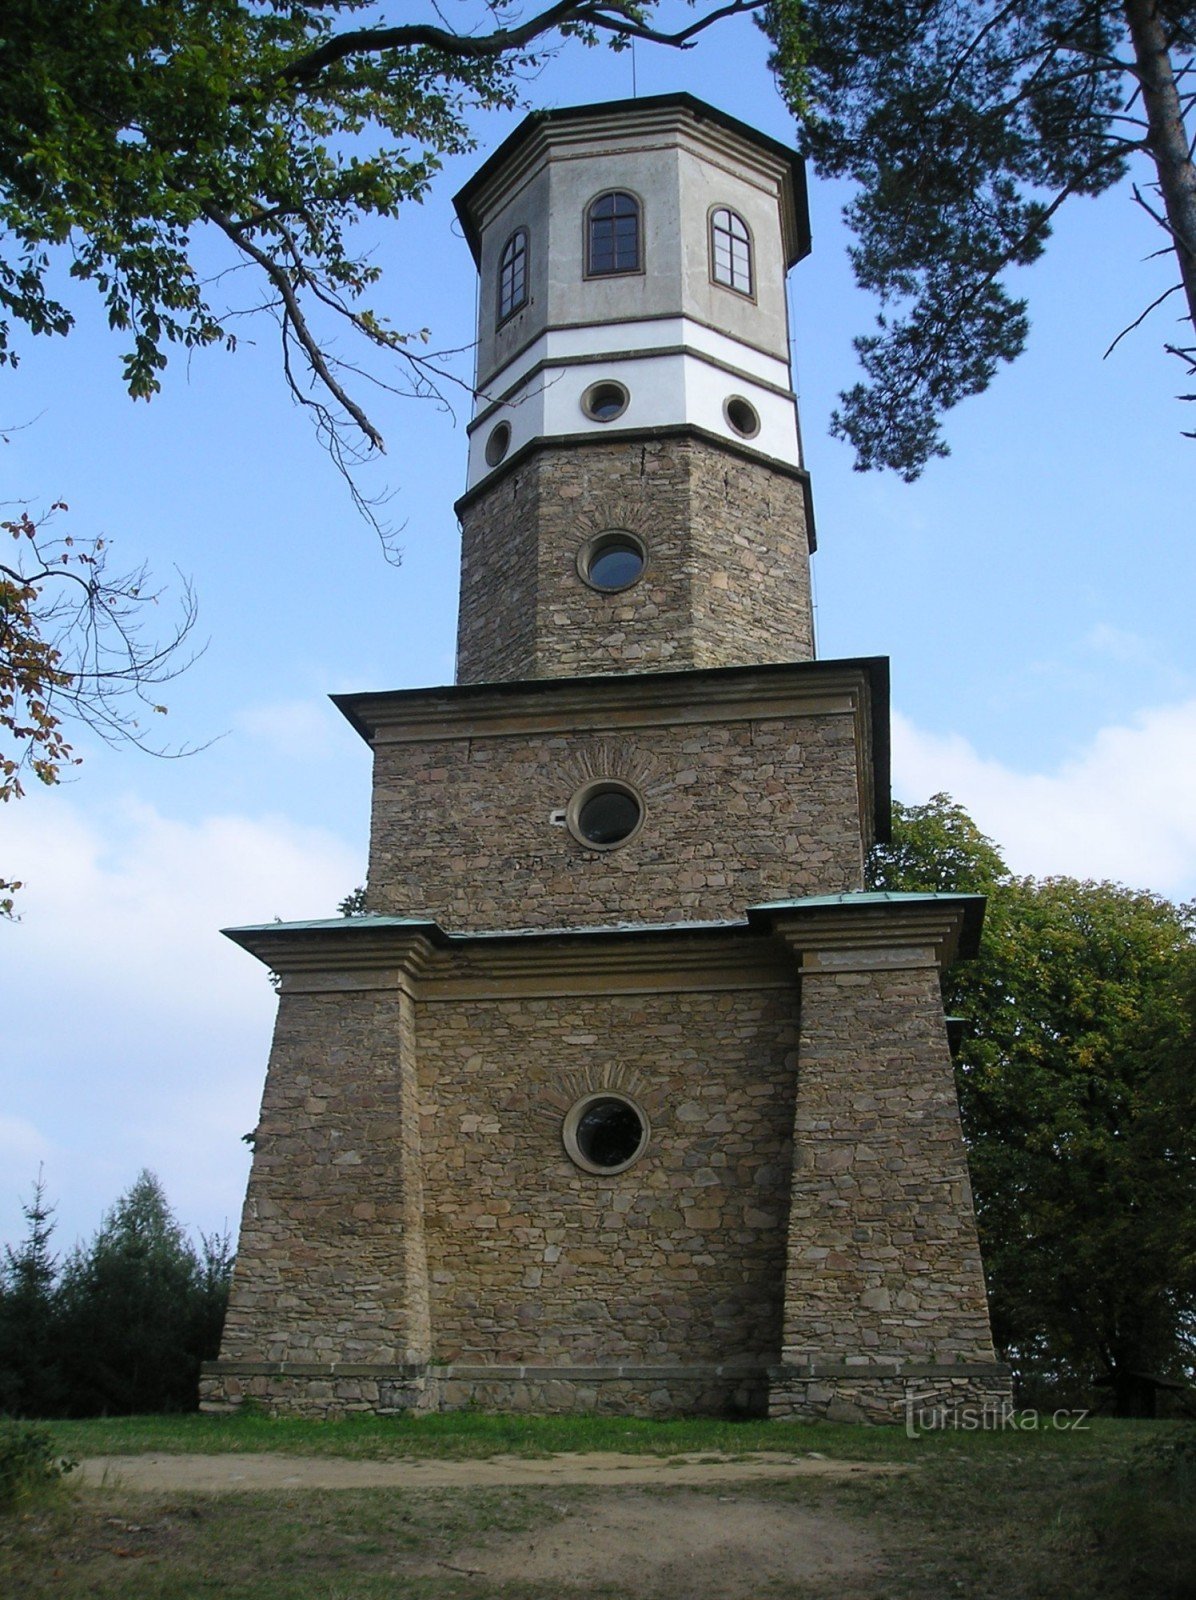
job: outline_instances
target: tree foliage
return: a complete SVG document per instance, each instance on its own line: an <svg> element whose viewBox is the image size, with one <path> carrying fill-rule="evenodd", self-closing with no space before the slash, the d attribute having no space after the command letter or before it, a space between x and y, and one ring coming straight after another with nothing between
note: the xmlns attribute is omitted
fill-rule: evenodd
<svg viewBox="0 0 1196 1600"><path fill-rule="evenodd" d="M979 960L954 967L945 982L947 1004L971 1024L958 1057L958 1079L996 1338L1025 1386L1080 1391L1107 1386L1121 1415L1149 1412L1159 1381L1190 1381L1196 1351L1196 915L1159 897L1108 883L1015 878L963 809L940 794L924 806L895 808L894 842L874 855L870 879L875 888L987 892L989 901Z"/></svg>
<svg viewBox="0 0 1196 1600"><path fill-rule="evenodd" d="M481 0L456 6L457 30L433 3L422 20L392 27L362 0L82 0L64 9L29 0L8 0L0 49L0 337L0 361L16 361L15 331L66 334L74 315L54 287L54 271L64 257L71 277L96 285L111 324L129 335L123 375L133 397L150 397L159 387L169 350L235 342L234 317L244 309L265 309L278 320L286 379L339 453L356 440L380 449L383 437L346 380L360 356L333 357L328 329L351 330L361 347L380 347L392 360L383 386L394 387L396 356L410 392L429 393L443 373L423 352L421 332L396 328L364 302L381 271L356 244L354 225L422 199L444 156L471 148L470 113L520 102L524 77L553 43L567 36L624 44L636 38L682 47L715 20L758 8L764 0L731 0L670 35L653 27L651 0L559 0L528 16L517 0ZM203 276L195 247L200 234L216 236L232 264L248 268L255 298L231 307L219 300L225 275Z"/></svg>
<svg viewBox="0 0 1196 1600"><path fill-rule="evenodd" d="M1165 345L1196 376L1196 169L1184 121L1191 113L1196 65L1196 4L1191 0L772 0L764 17L781 86L801 125L804 148L820 173L853 180L858 190L845 215L857 239L851 253L857 280L881 300L877 331L855 341L866 379L844 392L832 429L855 446L858 468L890 467L912 480L932 457L947 454L940 418L961 399L985 389L999 367L1021 353L1029 331L1025 301L1010 294L1004 275L1040 257L1059 207L1074 195L1097 195L1122 180L1142 156L1149 178L1132 192L1160 229L1176 268L1176 283L1161 299L1184 307L1179 333Z"/></svg>
<svg viewBox="0 0 1196 1600"><path fill-rule="evenodd" d="M0 1409L14 1415L39 1416L113 1414L194 1409L200 1361L217 1355L232 1265L228 1238L202 1236L198 1249L185 1237L154 1174L143 1172L104 1219L90 1245L73 1250L60 1269L49 1249L53 1223L40 1177L31 1204L24 1209L30 1231L19 1250L8 1249L0 1280Z"/></svg>
<svg viewBox="0 0 1196 1600"><path fill-rule="evenodd" d="M53 1208L47 1203L44 1179L39 1171L31 1201L22 1208L27 1224L26 1238L16 1250L7 1245L0 1271L0 1415L54 1415L63 1402L65 1390L56 1357L55 1299L57 1264L50 1247L54 1227Z"/></svg>

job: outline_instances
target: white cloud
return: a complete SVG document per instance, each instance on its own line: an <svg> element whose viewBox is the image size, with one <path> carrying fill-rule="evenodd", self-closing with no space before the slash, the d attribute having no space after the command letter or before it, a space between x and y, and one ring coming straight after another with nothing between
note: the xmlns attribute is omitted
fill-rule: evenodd
<svg viewBox="0 0 1196 1600"><path fill-rule="evenodd" d="M1108 878L1182 899L1196 892L1196 698L1140 713L1130 725L1102 728L1084 751L1049 773L1024 773L982 756L961 736L928 734L897 713L893 716L893 777L895 794L911 804L939 791L949 792L1000 846L1013 871L1041 876L1060 874L1086 878Z"/></svg>
<svg viewBox="0 0 1196 1600"><path fill-rule="evenodd" d="M255 1124L275 1001L263 968L218 933L229 925L335 914L336 903L362 876L360 854L326 831L298 826L284 817L209 816L193 824L174 820L135 800L86 817L75 802L60 793L35 795L6 811L5 861L19 866L21 923L0 928L4 992L3 1099L11 1137L0 1139L12 1181L0 1195L0 1241L21 1232L15 1191L25 1192L44 1156L49 1196L59 1202L65 1244L91 1228L143 1165L156 1169L183 1220L210 1229L237 1219L248 1159L239 1137Z"/></svg>
<svg viewBox="0 0 1196 1600"><path fill-rule="evenodd" d="M325 695L314 699L297 699L247 708L236 716L237 727L279 755L309 760L335 749L338 738L343 737L344 725L342 717Z"/></svg>
<svg viewBox="0 0 1196 1600"><path fill-rule="evenodd" d="M36 1164L51 1154L51 1143L34 1124L26 1119L7 1115L0 1115L0 1166L7 1170L19 1170L23 1172L32 1163Z"/></svg>

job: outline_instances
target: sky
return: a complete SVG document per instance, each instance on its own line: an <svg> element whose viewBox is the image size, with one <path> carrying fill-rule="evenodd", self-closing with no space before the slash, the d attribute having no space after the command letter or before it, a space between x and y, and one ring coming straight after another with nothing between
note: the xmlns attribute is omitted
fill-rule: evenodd
<svg viewBox="0 0 1196 1600"><path fill-rule="evenodd" d="M465 487L468 351L458 357L452 410L377 393L369 401L389 448L365 482L385 490L403 561L390 566L283 384L272 325L243 324L238 349L177 358L152 404L131 403L120 386L120 341L109 334L97 299L78 294L78 327L66 340L26 342L19 370L0 369L0 501L70 505L60 527L113 540L116 566L148 563L166 589L159 607L166 621L185 574L200 600L199 659L167 691L163 736L198 753L162 760L78 738L83 764L55 790L39 789L0 816L0 875L21 877L20 920L0 926L0 1240L15 1242L38 1169L57 1208L57 1249L87 1238L144 1166L158 1173L183 1224L208 1232L237 1228L275 1009L265 970L218 933L236 924L324 916L365 876L370 773L368 749L329 703L328 694L452 682L459 536L451 504ZM947 419L951 454L914 483L853 471L850 451L826 432L836 394L856 376L851 337L869 329L874 309L852 285L839 186L811 180L813 254L790 275L794 369L820 543L814 562L820 656L892 658L894 796L912 804L945 790L965 805L1019 873L1109 878L1184 900L1196 894L1196 635L1192 625L1194 443L1183 440L1182 369L1160 349L1173 330L1165 312L1102 358L1107 345L1169 281L1154 232L1125 190L1063 209L1045 258L1013 281L1031 303L1029 351ZM688 53L563 50L525 85L529 107L686 90L786 142L794 135L751 22L738 19ZM447 161L427 199L378 232L379 302L397 327L430 329L435 349L471 343L477 282L450 199L521 117L514 112L478 117L476 153Z"/></svg>

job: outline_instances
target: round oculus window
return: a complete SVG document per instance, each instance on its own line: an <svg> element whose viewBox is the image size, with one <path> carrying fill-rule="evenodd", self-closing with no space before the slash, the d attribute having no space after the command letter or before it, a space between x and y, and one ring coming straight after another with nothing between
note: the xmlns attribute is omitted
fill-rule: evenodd
<svg viewBox="0 0 1196 1600"><path fill-rule="evenodd" d="M724 405L724 415L731 429L744 438L756 437L760 430L760 419L755 407L745 398L739 395L728 398Z"/></svg>
<svg viewBox="0 0 1196 1600"><path fill-rule="evenodd" d="M621 530L612 530L598 535L583 546L578 558L578 571L583 580L593 588L609 594L631 587L642 576L646 563L646 549L636 536Z"/></svg>
<svg viewBox="0 0 1196 1600"><path fill-rule="evenodd" d="M505 421L497 424L487 438L484 449L485 462L492 467L497 466L505 457L509 449L511 438L511 425Z"/></svg>
<svg viewBox="0 0 1196 1600"><path fill-rule="evenodd" d="M571 1159L583 1170L598 1174L614 1174L624 1171L636 1162L645 1151L650 1137L650 1125L644 1110L627 1096L614 1092L602 1091L585 1096L574 1105L566 1116L562 1132L564 1145Z"/></svg>
<svg viewBox="0 0 1196 1600"><path fill-rule="evenodd" d="M620 383L613 380L603 380L591 385L584 393L581 402L583 411L593 420L602 423L613 421L626 410L630 399L629 391Z"/></svg>
<svg viewBox="0 0 1196 1600"><path fill-rule="evenodd" d="M566 820L568 827L578 841L589 848L601 850L613 849L627 842L638 832L644 818L644 805L638 793L631 785L618 780L604 779L588 784L574 796L567 809Z"/></svg>

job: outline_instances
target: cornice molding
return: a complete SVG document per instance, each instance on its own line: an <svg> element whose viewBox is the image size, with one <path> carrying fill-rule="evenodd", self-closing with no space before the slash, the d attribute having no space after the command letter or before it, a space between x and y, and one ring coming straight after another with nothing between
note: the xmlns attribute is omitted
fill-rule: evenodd
<svg viewBox="0 0 1196 1600"><path fill-rule="evenodd" d="M598 993L671 992L790 987L798 978L888 967L942 966L975 952L985 902L981 896L863 894L782 902L749 909L743 922L621 926L505 933L447 933L434 922L370 916L224 930L225 934L281 975L283 993L340 993L394 988L427 1002Z"/></svg>
<svg viewBox="0 0 1196 1600"><path fill-rule="evenodd" d="M627 362L683 357L701 363L738 380L741 384L764 391L794 404L797 398L791 387L773 382L689 343L673 343L667 345L643 346L621 350L550 356L538 360L497 394L490 397L485 405L466 426L466 433L470 436L487 425L512 398L548 373L579 367L605 368ZM579 428L578 434L558 437L592 437L596 430ZM788 468L790 474L799 469L792 463L778 463ZM531 443L538 442L543 436L538 435ZM767 457L771 464L776 458Z"/></svg>
<svg viewBox="0 0 1196 1600"><path fill-rule="evenodd" d="M842 661L816 661L640 673L615 672L579 678L556 677L331 696L334 704L368 743L415 742L444 737L482 737L521 733L551 733L631 726L676 725L816 714L848 714L862 708L887 713L887 661L881 657Z"/></svg>
<svg viewBox="0 0 1196 1600"><path fill-rule="evenodd" d="M805 468L754 448L746 441L734 440L690 422L621 428L608 423L599 429L577 431L564 434L538 434L522 445L465 492L453 505L458 519L476 501L503 482L511 473L538 453L643 442L655 443L671 439L691 439L726 454L760 465L775 474L790 478L799 484L803 495L808 545L811 553L817 549L809 471Z"/></svg>
<svg viewBox="0 0 1196 1600"><path fill-rule="evenodd" d="M829 976L843 972L933 965L944 969L958 958L975 956L985 907L985 897L976 895L883 896L866 894L809 900L776 907L750 908L747 914L750 925L762 919L773 934L793 952L803 973Z"/></svg>

